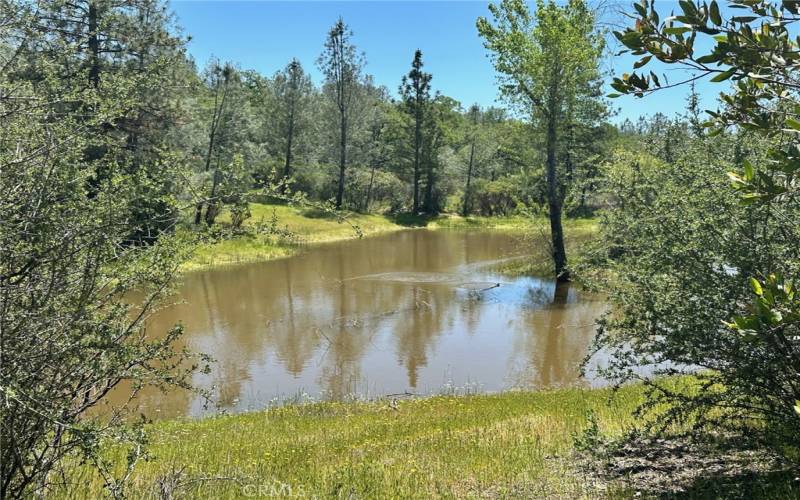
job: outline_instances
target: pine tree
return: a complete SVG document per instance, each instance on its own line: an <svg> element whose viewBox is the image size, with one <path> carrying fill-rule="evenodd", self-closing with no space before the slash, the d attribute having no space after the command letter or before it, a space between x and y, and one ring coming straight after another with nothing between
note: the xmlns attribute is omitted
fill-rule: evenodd
<svg viewBox="0 0 800 500"><path fill-rule="evenodd" d="M339 169L335 205L337 209L341 208L343 200L346 174L349 133L353 127L354 109L357 103L363 78L362 73L365 62L362 54L357 53L355 46L351 43L352 33L341 17L329 31L325 44L324 49L318 60L319 67L325 76L325 93L335 108L338 120L338 137Z"/></svg>
<svg viewBox="0 0 800 500"><path fill-rule="evenodd" d="M400 87L400 93L405 103L407 112L413 117L413 192L412 213L417 214L420 208L420 196L421 159L423 144L423 127L428 105L431 99L430 88L431 75L422 71L423 64L421 50L417 49L412 62L412 68L408 74L403 77Z"/></svg>

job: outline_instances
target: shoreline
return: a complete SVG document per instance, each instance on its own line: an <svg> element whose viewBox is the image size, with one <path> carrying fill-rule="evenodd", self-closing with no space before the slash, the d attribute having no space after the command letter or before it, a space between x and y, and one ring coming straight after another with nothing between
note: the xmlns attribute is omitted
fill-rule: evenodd
<svg viewBox="0 0 800 500"><path fill-rule="evenodd" d="M288 237L272 235L247 235L198 246L193 250L191 258L180 267L180 273L194 272L270 261L294 256L313 246L376 236L410 229L447 230L490 230L503 231L527 235L546 224L544 216L534 219L518 216L488 217L478 216L465 218L457 215L443 214L431 217L402 215L392 216L369 214L348 214L346 223L331 217L321 217L314 211L286 205L252 203L251 210L253 217L244 223L248 227L264 221L267 215L273 216L279 228L293 234L297 238L294 242ZM567 219L563 222L568 235L590 236L597 231L596 219ZM542 266L528 265L520 268L506 270L512 274L523 274L531 270L540 271ZM220 222L227 225L228 213L220 215ZM361 236L351 225L359 227Z"/></svg>

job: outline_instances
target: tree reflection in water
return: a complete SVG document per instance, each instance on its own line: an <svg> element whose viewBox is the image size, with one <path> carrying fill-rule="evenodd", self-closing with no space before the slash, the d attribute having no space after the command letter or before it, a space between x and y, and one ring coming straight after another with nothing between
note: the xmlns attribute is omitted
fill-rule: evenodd
<svg viewBox="0 0 800 500"><path fill-rule="evenodd" d="M566 285L557 287L553 281L527 277L512 279L498 275L482 264L525 254L524 245L511 235L497 232L459 232L412 230L354 241L313 247L300 256L270 262L187 274L178 292L185 303L162 310L149 322L149 332L159 332L180 321L187 331L183 341L189 348L210 354L217 361L210 375L198 375L194 383L212 390L219 405L230 412L262 408L275 399L307 393L316 398L343 399L409 391L423 393L438 392L446 382L457 386L477 381L485 390L566 385L579 382L577 368L594 333L594 321L604 309L604 303ZM204 413L200 400L187 393L146 392L140 399L144 412L156 416L197 415Z"/></svg>

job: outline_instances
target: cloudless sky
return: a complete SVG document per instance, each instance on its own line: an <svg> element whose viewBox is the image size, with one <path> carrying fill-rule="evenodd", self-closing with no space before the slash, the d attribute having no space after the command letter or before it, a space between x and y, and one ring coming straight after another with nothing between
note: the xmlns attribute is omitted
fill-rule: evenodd
<svg viewBox="0 0 800 500"><path fill-rule="evenodd" d="M374 76L377 84L386 86L395 95L402 76L408 72L415 48L422 49L425 70L433 74L433 88L460 101L464 107L476 102L483 106L502 105L498 98L496 75L475 26L477 17L489 15L486 1L292 1L222 1L171 0L171 5L185 34L191 36L189 51L201 68L211 56L233 62L243 69L253 69L268 76L283 67L294 57L299 59L317 84L323 79L315 65L330 27L341 15L354 33L353 43L366 54L366 71ZM628 96L613 100L613 106L620 110L614 121L660 112L670 115L684 111L688 88L678 87L639 100ZM603 66L614 74L630 71L634 57L608 57ZM711 84L699 84L703 108L715 108L715 95L720 89ZM685 76L680 70L669 69L667 75L671 82ZM662 13L676 8L672 1L657 2ZM610 21L625 22L617 16ZM629 6L629 0L619 6Z"/></svg>

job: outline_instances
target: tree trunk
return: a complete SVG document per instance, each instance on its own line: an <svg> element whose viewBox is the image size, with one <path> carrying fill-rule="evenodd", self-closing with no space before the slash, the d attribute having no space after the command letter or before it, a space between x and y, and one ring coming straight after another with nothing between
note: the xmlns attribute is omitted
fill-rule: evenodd
<svg viewBox="0 0 800 500"><path fill-rule="evenodd" d="M344 189L346 158L346 118L343 109L341 112L340 149L340 158L338 186L335 206L337 210L340 209L342 205Z"/></svg>
<svg viewBox="0 0 800 500"><path fill-rule="evenodd" d="M375 173L376 167L374 163L371 169L370 179L366 196L365 204L364 209L365 212L369 212L370 205Z"/></svg>
<svg viewBox="0 0 800 500"><path fill-rule="evenodd" d="M555 285L553 299L551 303L553 305L566 305L568 301L568 296L570 288L570 284L566 282L560 282Z"/></svg>
<svg viewBox="0 0 800 500"><path fill-rule="evenodd" d="M419 192L420 170L421 129L421 117L419 111L416 111L415 116L414 151L414 161L413 184L413 196L412 213L416 215L419 211ZM416 106L420 106L418 102Z"/></svg>
<svg viewBox="0 0 800 500"><path fill-rule="evenodd" d="M473 173L474 155L475 143L473 139L471 144L469 160L466 183L463 202L462 215L463 217L467 217L469 209L469 201L471 185L472 171Z"/></svg>
<svg viewBox="0 0 800 500"><path fill-rule="evenodd" d="M567 258L564 243L562 221L562 200L560 193L556 169L557 163L556 155L557 133L555 117L551 107L550 115L548 116L546 148L547 152L547 174L548 196L549 216L551 232L555 273L558 282L567 282L571 280L567 269Z"/></svg>
<svg viewBox="0 0 800 500"><path fill-rule="evenodd" d="M210 133L209 140L209 145L207 151L205 165L205 170L207 173L210 169L210 164L213 151L214 142L215 134L215 128L212 123L212 129ZM195 207L195 211L194 224L199 225L202 219L202 214L205 203L203 200L200 200ZM216 108L215 111L215 116L212 122L216 122Z"/></svg>
<svg viewBox="0 0 800 500"><path fill-rule="evenodd" d="M208 226L212 226L219 211L219 204L216 199L218 186L221 179L221 174L219 166L219 156L217 160L217 165L214 171L212 183L212 188L210 194L210 198L206 205L205 221Z"/></svg>
<svg viewBox="0 0 800 500"><path fill-rule="evenodd" d="M291 173L292 149L294 126L294 103L292 103L289 118L287 134L287 145L286 149L284 170L283 174L284 180L280 187L281 194L285 193L286 183Z"/></svg>
<svg viewBox="0 0 800 500"><path fill-rule="evenodd" d="M209 172L218 127L224 107L227 93L227 80L225 86L220 104L218 106L219 98L219 83L216 84L214 99L214 108L211 125L209 131L209 142L205 162L205 172ZM202 213L205 202L201 199L197 204L195 208L194 224L199 225L202 219ZM216 176L213 182L216 184Z"/></svg>
<svg viewBox="0 0 800 500"><path fill-rule="evenodd" d="M426 185L424 205L424 212L431 215L434 211L433 193L434 181L433 162L431 158L428 158L426 169Z"/></svg>
<svg viewBox="0 0 800 500"><path fill-rule="evenodd" d="M581 214L585 213L585 205L587 193L587 185L585 182L581 189L580 199L579 200L578 213Z"/></svg>

